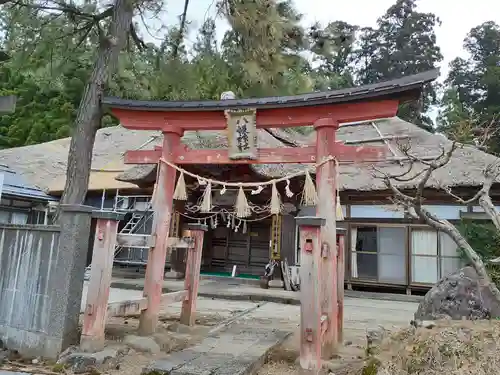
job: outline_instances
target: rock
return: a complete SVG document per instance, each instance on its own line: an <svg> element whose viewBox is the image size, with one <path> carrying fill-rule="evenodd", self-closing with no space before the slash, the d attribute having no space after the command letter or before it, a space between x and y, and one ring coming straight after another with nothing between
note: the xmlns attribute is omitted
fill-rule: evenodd
<svg viewBox="0 0 500 375"><path fill-rule="evenodd" d="M433 321L429 321L413 320L412 322L411 320L411 325L417 328L423 327L424 328L431 329L435 327L436 327L436 323Z"/></svg>
<svg viewBox="0 0 500 375"><path fill-rule="evenodd" d="M92 357L92 355L88 353L74 353L67 357L64 364L74 373L77 374L88 372L95 368L97 364L96 362L96 358Z"/></svg>
<svg viewBox="0 0 500 375"><path fill-rule="evenodd" d="M71 346L66 349L59 355L58 360L56 363L59 364L65 363L66 358L68 357L72 354L78 352L79 348L76 346Z"/></svg>
<svg viewBox="0 0 500 375"><path fill-rule="evenodd" d="M161 351L167 353L178 351L183 349L187 347L191 341L188 335L168 333L157 333L153 336L155 341L160 347Z"/></svg>
<svg viewBox="0 0 500 375"><path fill-rule="evenodd" d="M95 353L73 353L66 355L63 359L59 358L58 364L65 364L73 373L78 374L91 371L96 368L107 369L115 368L119 364L119 360L124 352L117 349L108 348Z"/></svg>
<svg viewBox="0 0 500 375"><path fill-rule="evenodd" d="M369 329L368 328L366 337L367 339L367 346L366 351L368 354L372 354L375 352L382 342L387 335L387 331L382 327L380 326L374 329Z"/></svg>
<svg viewBox="0 0 500 375"><path fill-rule="evenodd" d="M450 318L454 320L469 319L471 320L495 318L500 316L500 305L484 282L472 267L466 267L442 279L427 293L424 299L420 304L414 316L414 321L423 321L436 320Z"/></svg>
<svg viewBox="0 0 500 375"><path fill-rule="evenodd" d="M131 335L127 335L124 339L123 343L133 349L139 352L143 352L147 353L158 354L161 352L160 346L156 342L153 337L147 337Z"/></svg>

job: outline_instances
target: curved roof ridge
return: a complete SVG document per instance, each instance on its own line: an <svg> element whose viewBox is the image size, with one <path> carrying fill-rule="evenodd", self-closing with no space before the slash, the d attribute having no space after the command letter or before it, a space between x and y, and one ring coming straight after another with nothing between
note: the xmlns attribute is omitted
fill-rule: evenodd
<svg viewBox="0 0 500 375"><path fill-rule="evenodd" d="M397 97L406 96L410 99L418 97L424 84L434 81L439 75L439 69L434 69L428 71L391 80L383 81L378 83L335 90L287 96L277 96L257 98L218 100L159 101L143 100L132 100L113 97L105 97L102 101L103 105L112 108L120 108L151 111L212 111L228 109L249 108L263 109L268 108L298 107L350 102L388 97Z"/></svg>

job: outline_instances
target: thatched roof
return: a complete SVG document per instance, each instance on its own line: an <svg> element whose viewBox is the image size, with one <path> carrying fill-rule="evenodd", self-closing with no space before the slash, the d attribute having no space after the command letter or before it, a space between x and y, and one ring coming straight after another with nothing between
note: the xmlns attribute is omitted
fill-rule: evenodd
<svg viewBox="0 0 500 375"><path fill-rule="evenodd" d="M13 169L33 185L47 192L56 193L62 192L65 183L67 160L70 142L70 138L66 138L40 144L15 148L0 150L0 159L1 163ZM150 144L161 145L161 135L155 132L127 130L118 126L98 130L95 142L89 186L89 190L116 189L137 189L137 185L116 180L116 176L131 167L123 163L123 154L128 150L137 149L155 135L159 140Z"/></svg>
<svg viewBox="0 0 500 375"><path fill-rule="evenodd" d="M161 144L161 134L149 131L131 131L118 126L99 130L96 137L89 190L137 188L135 184L156 176L156 165L143 165L131 167L123 164L123 155L126 150L149 149ZM430 133L414 125L397 118L342 126L338 132L338 140L351 144L356 144L369 146L382 145L387 142L395 152L397 156L389 156L390 161L378 162L375 166L388 173L396 173L407 168L407 163L400 164L397 158L403 156L397 149L397 142L404 142L407 136L412 145L412 152L418 156L431 157L439 154L441 145L450 143L443 136ZM70 138L67 138L42 144L4 150L0 150L0 159L1 163L13 168L31 183L45 190L55 193L63 191ZM498 159L493 156L471 147L465 147L455 152L450 163L445 167L437 171L430 182L430 187L449 186L479 186L483 180L483 171L486 165ZM384 190L385 186L382 180L373 178L373 163L341 164L339 186L340 190L356 190L361 191ZM259 147L284 147L293 144L299 146L313 143L315 139L314 133L308 137L291 134L284 130L275 130L269 131L260 129L258 133ZM182 142L192 148L219 148L228 146L224 132L207 131L205 132L186 132ZM302 165L251 165L254 170L265 178L278 177L305 167ZM414 180L399 186L410 188L414 186ZM387 140L382 140L381 135Z"/></svg>

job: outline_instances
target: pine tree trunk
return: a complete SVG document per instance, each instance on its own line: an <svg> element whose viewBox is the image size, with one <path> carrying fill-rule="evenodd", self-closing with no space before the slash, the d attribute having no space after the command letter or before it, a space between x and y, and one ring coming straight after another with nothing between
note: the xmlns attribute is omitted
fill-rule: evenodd
<svg viewBox="0 0 500 375"><path fill-rule="evenodd" d="M125 44L133 17L133 0L115 0L113 13L107 34L100 43L97 57L90 77L85 88L78 110L68 156L67 170L65 187L61 201L62 204L83 204L87 193L90 174L93 149L96 133L100 126L102 114L101 101L108 78L115 73L120 52Z"/></svg>

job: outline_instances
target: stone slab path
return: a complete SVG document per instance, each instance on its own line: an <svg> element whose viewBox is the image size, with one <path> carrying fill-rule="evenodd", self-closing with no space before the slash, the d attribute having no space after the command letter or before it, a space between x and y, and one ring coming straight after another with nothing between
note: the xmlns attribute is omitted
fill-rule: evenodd
<svg viewBox="0 0 500 375"><path fill-rule="evenodd" d="M156 361L148 366L143 373L153 371L157 374L182 375L243 375L253 373L260 368L266 359L268 352L284 341L297 328L298 306L288 306L271 303L264 303L252 305L244 302L239 302L240 306L245 309L234 315L227 325L215 327L212 333L199 344L179 352L170 354L167 358ZM236 303L227 300L226 304ZM218 303L216 299L213 303Z"/></svg>
<svg viewBox="0 0 500 375"><path fill-rule="evenodd" d="M252 373L262 366L267 356L268 352L284 341L297 327L297 308L293 305L293 310L289 310L284 314L280 314L280 306L273 303L263 303L248 307L234 316L223 326L215 327L212 332L199 344L179 352L170 354L167 358L156 361L148 366L144 372L152 371L156 373L174 375L242 375Z"/></svg>
<svg viewBox="0 0 500 375"><path fill-rule="evenodd" d="M196 346L172 354L165 359L157 360L145 369L143 373L154 372L155 374L184 375L242 375L251 373L262 366L269 351L283 342L290 332L261 327L256 328L246 324L234 324L224 331L208 337Z"/></svg>

